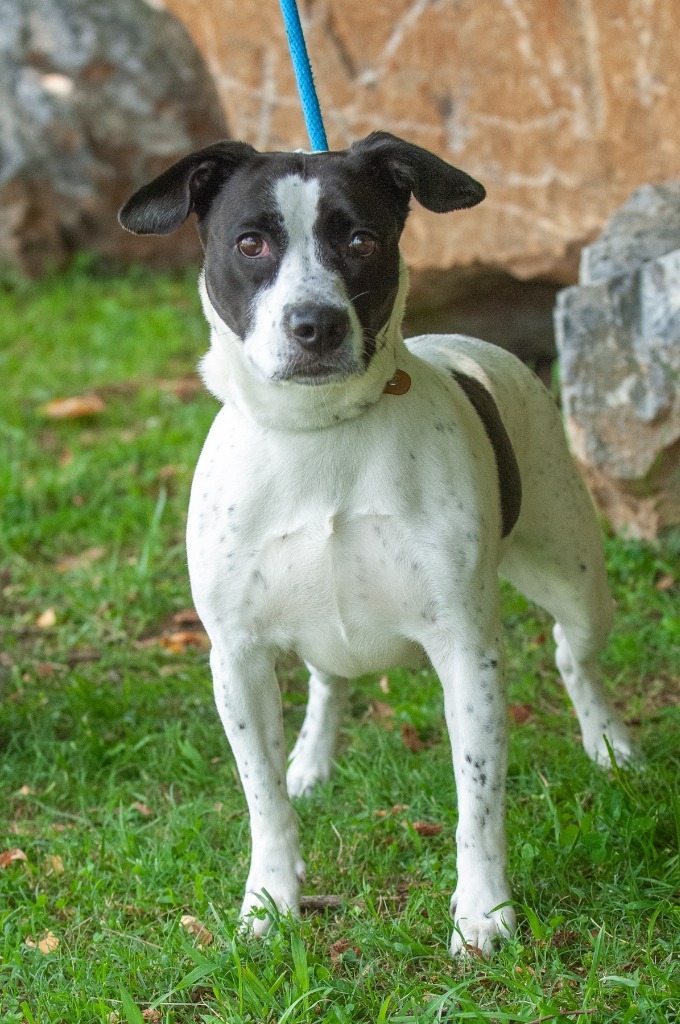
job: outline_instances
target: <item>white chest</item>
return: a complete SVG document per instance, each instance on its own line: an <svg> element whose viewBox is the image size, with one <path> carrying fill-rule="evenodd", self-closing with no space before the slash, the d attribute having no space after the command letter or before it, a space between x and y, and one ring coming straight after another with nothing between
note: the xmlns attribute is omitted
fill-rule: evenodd
<svg viewBox="0 0 680 1024"><path fill-rule="evenodd" d="M270 433L244 438L235 429L232 414L227 408L220 413L200 459L193 486L188 527L188 553L194 600L208 632L230 637L235 646L256 641L276 650L291 650L321 670L351 676L397 664L415 664L421 659L419 635L450 604L460 547L470 547L467 528L470 499L454 492L450 438L441 439L442 448L411 458L404 439L392 438L376 452L376 441L362 424L347 424L324 435L276 437Z"/></svg>

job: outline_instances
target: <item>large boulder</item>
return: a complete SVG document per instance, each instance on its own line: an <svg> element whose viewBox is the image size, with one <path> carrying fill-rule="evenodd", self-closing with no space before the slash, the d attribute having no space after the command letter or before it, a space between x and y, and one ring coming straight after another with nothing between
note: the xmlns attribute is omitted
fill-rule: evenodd
<svg viewBox="0 0 680 1024"><path fill-rule="evenodd" d="M0 0L0 264L11 264L29 274L38 274L51 265L60 265L74 251L85 250L124 261L147 262L160 266L182 265L199 255L193 226L179 233L171 244L154 238L140 239L126 235L116 224L116 210L134 189L191 150L226 135L226 122L212 81L197 48L182 25L169 13L154 9L142 0Z"/></svg>
<svg viewBox="0 0 680 1024"><path fill-rule="evenodd" d="M622 209L616 212L597 241L582 252L580 285L566 289L558 294L555 321L564 407L573 446L599 505L617 529L639 537L654 538L662 527L680 522L680 179L663 186L643 186Z"/></svg>
<svg viewBox="0 0 680 1024"><path fill-rule="evenodd" d="M420 270L484 264L524 279L546 276L565 285L577 282L579 249L597 235L611 213L642 183L667 181L680 173L680 41L677 0L645 0L622 4L616 0L574 0L564 4L539 0L447 0L396 0L376 4L358 0L308 0L300 6L331 147L340 148L376 129L389 130L433 150L478 178L487 186L488 199L474 210L442 217L415 208L406 233L406 258ZM210 65L233 135L262 148L290 148L308 145L278 6L258 0L166 0L166 6L184 21Z"/></svg>

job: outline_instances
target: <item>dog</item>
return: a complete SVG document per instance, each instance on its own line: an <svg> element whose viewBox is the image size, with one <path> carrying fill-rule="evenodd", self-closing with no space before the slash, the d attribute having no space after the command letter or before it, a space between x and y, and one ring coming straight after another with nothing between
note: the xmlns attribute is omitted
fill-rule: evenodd
<svg viewBox="0 0 680 1024"><path fill-rule="evenodd" d="M134 194L119 213L121 226L134 233L170 234L194 212L205 257L199 290L211 332L211 348L200 364L206 387L223 403L201 452L192 487L187 532L188 559L194 603L209 635L216 704L238 766L250 814L253 853L240 915L258 935L267 931L264 891L280 910L297 913L304 871L291 797L303 797L330 776L351 677L400 665L417 666L429 658L443 686L458 802L457 885L450 904L454 920L451 953L475 947L484 954L516 928L506 870L505 795L507 724L498 582L499 573L555 617L556 663L578 716L585 751L596 763L625 762L635 756L630 736L607 701L596 661L611 625L612 610L599 531L592 503L567 447L558 410L543 384L513 356L492 345L461 335L401 337L408 274L398 247L412 196L428 210L443 213L474 206L486 195L480 183L425 149L379 131L339 152L261 153L243 142L221 141L184 158ZM275 660L280 652L295 652L310 668L309 699L303 726L287 765Z"/></svg>

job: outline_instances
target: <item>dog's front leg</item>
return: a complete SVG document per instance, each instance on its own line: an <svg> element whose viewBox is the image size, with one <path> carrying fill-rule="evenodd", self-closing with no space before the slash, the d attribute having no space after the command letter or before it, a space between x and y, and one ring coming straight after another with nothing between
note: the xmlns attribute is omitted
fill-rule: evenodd
<svg viewBox="0 0 680 1024"><path fill-rule="evenodd" d="M274 661L267 653L250 650L236 656L226 648L212 646L211 661L216 704L234 754L249 809L252 845L251 862L241 913L242 919L247 919L253 910L263 906L262 893L266 892L282 912L299 913L299 884L304 876L304 864L300 855L295 815L286 790L286 764L280 692L274 670ZM264 935L270 920L251 917L248 923L256 935Z"/></svg>
<svg viewBox="0 0 680 1024"><path fill-rule="evenodd" d="M515 916L511 906L498 907L510 899L510 890L506 878L505 781L507 765L507 711L502 674L503 653L498 628L492 627L487 637L480 635L478 622L462 630L459 621L455 629L459 639L452 643L440 642L429 653L444 688L446 720L451 742L457 792L459 821L456 834L458 881L451 902L455 925L451 946L452 953L456 954L467 946L477 947L486 955L490 954L495 938L509 936L515 928Z"/></svg>

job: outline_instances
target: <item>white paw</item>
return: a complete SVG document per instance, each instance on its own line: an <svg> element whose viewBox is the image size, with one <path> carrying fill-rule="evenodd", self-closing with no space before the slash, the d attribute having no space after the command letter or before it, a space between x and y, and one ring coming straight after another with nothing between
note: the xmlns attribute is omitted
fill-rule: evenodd
<svg viewBox="0 0 680 1024"><path fill-rule="evenodd" d="M302 753L294 755L288 769L286 778L289 797L298 797L309 796L317 784L328 781L331 773L331 765L327 762L312 758Z"/></svg>
<svg viewBox="0 0 680 1024"><path fill-rule="evenodd" d="M489 958L497 941L510 938L515 931L516 919L513 908L508 905L493 909L506 902L509 897L491 902L487 900L473 901L467 898L460 898L456 892L451 899L451 914L455 911L454 928L450 949L453 956L463 954L471 949L480 951L483 956ZM489 908L485 912L484 905Z"/></svg>
<svg viewBox="0 0 680 1024"><path fill-rule="evenodd" d="M626 727L620 721L608 725L605 732L596 736L584 738L584 748L587 755L592 761L602 767L611 767L610 748L618 767L643 761L641 752L632 739Z"/></svg>
<svg viewBox="0 0 680 1024"><path fill-rule="evenodd" d="M265 936L272 923L270 911L273 905L279 913L298 917L300 913L300 884L305 878L305 863L298 859L292 872L277 870L254 873L252 869L246 885L246 890L239 915L242 923L242 928L258 937ZM262 910L268 911L264 916Z"/></svg>

